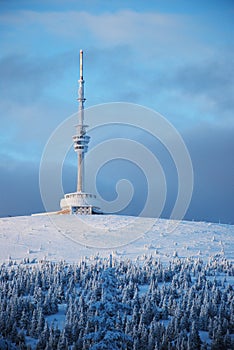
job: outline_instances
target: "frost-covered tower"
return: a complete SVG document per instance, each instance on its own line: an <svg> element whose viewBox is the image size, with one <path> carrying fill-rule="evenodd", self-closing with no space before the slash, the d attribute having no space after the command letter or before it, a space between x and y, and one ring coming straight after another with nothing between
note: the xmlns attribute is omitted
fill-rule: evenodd
<svg viewBox="0 0 234 350"><path fill-rule="evenodd" d="M88 149L88 145L90 138L86 133L87 125L84 124L84 105L85 101L84 92L83 66L83 52L84 51L80 50L80 77L79 81L78 97L77 99L79 103L78 112L78 117L77 134L73 138L74 144L74 148L77 153L78 157L77 186L77 192L65 194L64 198L60 201L61 208L64 213L89 215L99 213L99 208L91 204L96 197L97 196L84 192L84 162L85 154Z"/></svg>

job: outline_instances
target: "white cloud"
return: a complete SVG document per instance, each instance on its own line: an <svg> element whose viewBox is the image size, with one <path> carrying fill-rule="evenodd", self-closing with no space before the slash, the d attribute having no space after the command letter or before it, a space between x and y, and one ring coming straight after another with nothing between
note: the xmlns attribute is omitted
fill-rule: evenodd
<svg viewBox="0 0 234 350"><path fill-rule="evenodd" d="M200 55L201 51L208 53L209 49L197 38L194 29L196 25L190 16L174 14L164 14L155 12L149 13L139 13L132 10L128 10L111 13L92 14L88 12L82 11L50 12L42 12L28 11L24 10L8 14L1 14L0 19L1 23L7 26L14 26L17 31L14 36L20 40L23 33L30 38L30 31L35 36L29 40L31 45L33 45L33 40L40 38L46 42L51 35L54 39L57 46L60 41L61 46L66 42L67 45L79 45L102 47L130 46L141 57L153 57L154 54L156 61L160 55L176 61L178 53L187 56L191 56L191 53L196 56ZM29 45L25 41L22 45ZM42 45L39 41L36 45Z"/></svg>

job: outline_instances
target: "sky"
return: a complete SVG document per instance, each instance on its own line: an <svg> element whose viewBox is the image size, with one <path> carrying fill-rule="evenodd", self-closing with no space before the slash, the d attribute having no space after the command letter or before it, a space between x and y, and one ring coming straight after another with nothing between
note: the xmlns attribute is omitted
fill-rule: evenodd
<svg viewBox="0 0 234 350"><path fill-rule="evenodd" d="M194 186L192 199L184 219L200 221L210 221L234 224L234 83L234 3L230 0L185 1L181 0L129 1L80 0L16 1L0 0L0 157L0 216L27 215L44 210L40 194L39 177L40 162L45 145L57 126L77 110L77 87L79 50L84 49L84 66L86 107L115 102L126 102L144 106L160 113L173 125L183 138L192 160L194 175ZM99 172L98 184L100 193L109 201L116 197L115 183L121 178L129 177L135 189L135 197L122 214L137 215L147 195L147 183L141 171L124 160L113 160ZM149 136L128 131L131 136L155 153L164 168L168 186L166 202L161 217L169 217L176 197L176 172L171 161L157 142ZM75 191L76 161L72 149L64 163L63 180L65 193ZM105 137L120 136L124 131L114 127L107 130ZM99 135L93 132L90 147ZM58 202L53 209L58 209Z"/></svg>

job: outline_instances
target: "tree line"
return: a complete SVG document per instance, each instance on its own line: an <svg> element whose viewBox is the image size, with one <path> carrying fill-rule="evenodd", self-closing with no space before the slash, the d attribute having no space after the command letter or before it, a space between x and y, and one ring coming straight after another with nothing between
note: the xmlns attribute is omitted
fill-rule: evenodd
<svg viewBox="0 0 234 350"><path fill-rule="evenodd" d="M127 259L100 258L98 255L89 259L83 259L76 264L69 264L64 261L57 263L45 261L38 263L32 263L27 259L18 264L11 261L0 266L0 349L45 350L112 350L116 349L151 350L203 350L208 349L215 350L234 349L234 288L229 282L234 274L234 268L231 262L220 256L212 257L207 263L199 259L180 259L176 257L168 264L163 264L154 256L143 256L134 261ZM48 321L48 315L57 315L60 305L66 305L64 325L60 328L54 323Z"/></svg>

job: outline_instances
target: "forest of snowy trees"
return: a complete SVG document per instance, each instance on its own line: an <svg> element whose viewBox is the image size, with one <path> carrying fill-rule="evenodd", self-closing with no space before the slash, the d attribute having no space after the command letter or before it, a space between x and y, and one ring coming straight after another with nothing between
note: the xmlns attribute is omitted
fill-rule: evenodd
<svg viewBox="0 0 234 350"><path fill-rule="evenodd" d="M2 265L0 271L0 350L10 349L83 350L89 349L94 350L134 349L163 350L169 349L184 350L210 349L215 350L234 349L234 266L223 257L213 257L206 263L199 259L175 259L167 265L163 265L156 257L139 257L136 261L107 258L96 256L72 265L65 262L56 263L45 261L37 263L26 260L18 264L11 261ZM63 307L64 316L58 311ZM62 317L62 322L57 321Z"/></svg>

